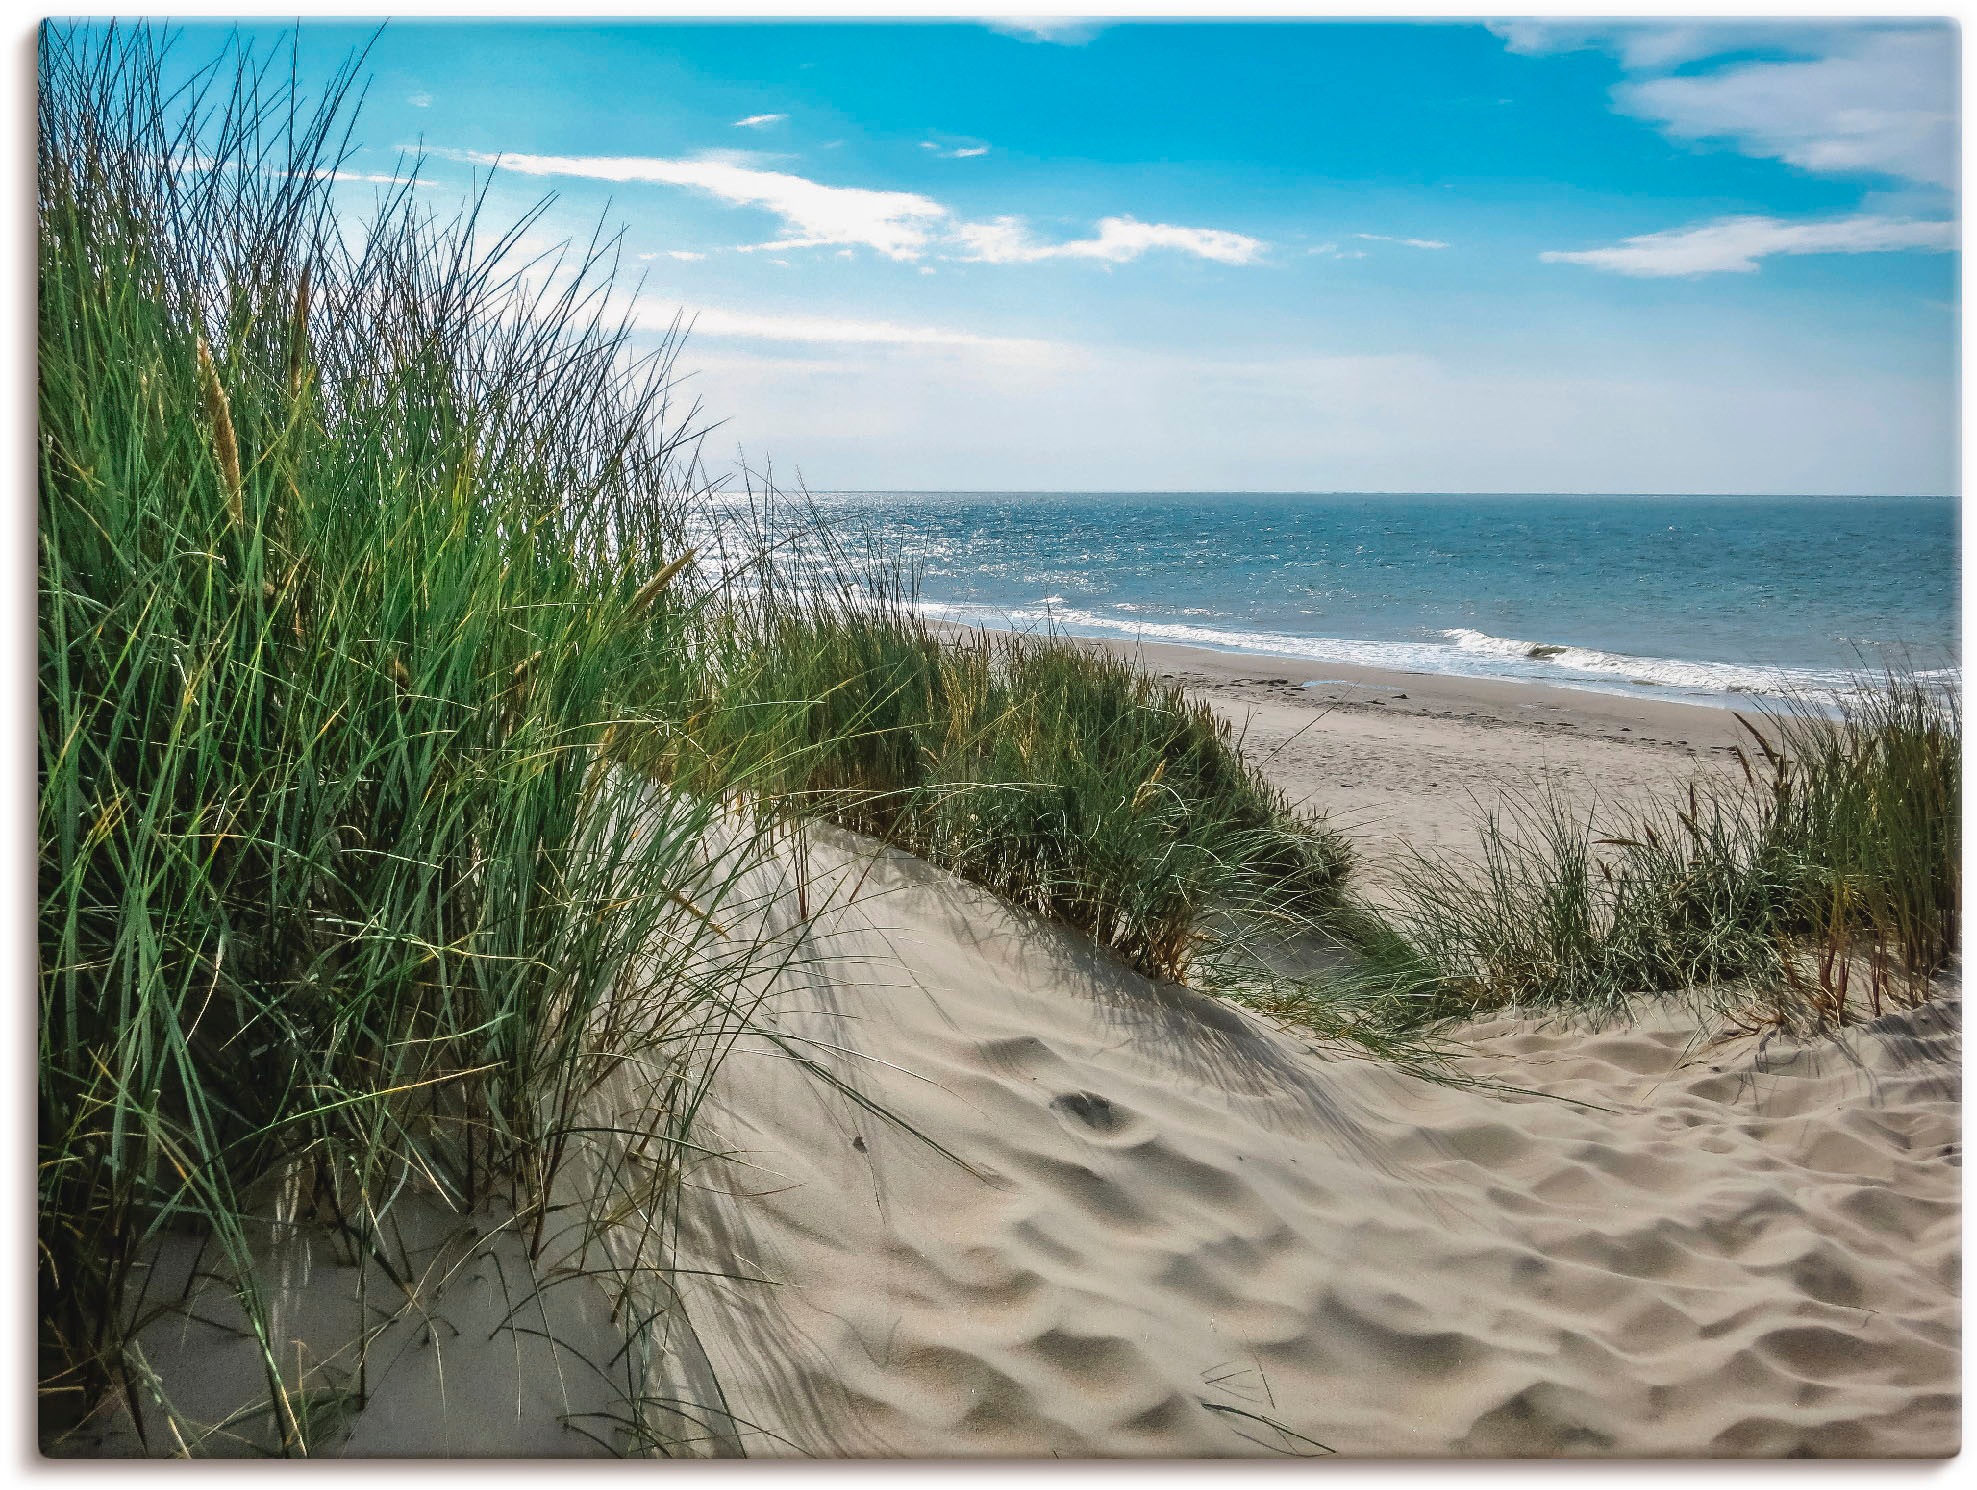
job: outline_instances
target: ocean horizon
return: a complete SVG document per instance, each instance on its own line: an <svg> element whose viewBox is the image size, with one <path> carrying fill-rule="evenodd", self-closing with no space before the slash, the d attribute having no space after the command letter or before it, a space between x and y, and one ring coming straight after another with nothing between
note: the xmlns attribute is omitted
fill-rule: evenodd
<svg viewBox="0 0 1977 1490"><path fill-rule="evenodd" d="M1535 682L1620 694L1651 693L1726 706L1789 696L1830 697L1861 672L1891 665L1945 677L1958 665L1958 499L1939 496L1735 496L1630 494L854 491L811 493L821 515L908 569L922 615L972 625L1187 645L1240 654Z"/></svg>

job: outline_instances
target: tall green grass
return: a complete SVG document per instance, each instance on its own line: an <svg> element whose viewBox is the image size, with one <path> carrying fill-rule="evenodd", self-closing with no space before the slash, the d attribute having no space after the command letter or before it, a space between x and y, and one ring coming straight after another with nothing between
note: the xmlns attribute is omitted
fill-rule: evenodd
<svg viewBox="0 0 1977 1490"><path fill-rule="evenodd" d="M623 685L676 647L692 609L672 594L689 470L669 395L670 345L639 359L605 308L609 265L596 251L546 277L514 263L514 233L481 236L473 216L431 222L401 188L361 228L338 221L331 205L355 63L309 104L282 67L234 53L173 91L154 33L47 27L40 53L40 1313L45 1421L54 1426L127 1380L130 1311L149 1240L172 1228L211 1233L250 1305L287 1450L307 1448L264 1325L250 1224L275 1176L298 1181L314 1215L368 1246L408 1182L467 1209L494 1195L539 1208L588 1092L623 1059L682 1060L682 1096L648 1122L676 1137L708 1068L681 1043L725 992L702 966L708 923L684 908L719 896L701 845L720 797L660 793L600 755L611 722L647 716Z"/></svg>
<svg viewBox="0 0 1977 1490"><path fill-rule="evenodd" d="M723 530L695 474L693 413L673 401L671 339L641 355L614 310L607 245L546 265L517 258L523 231L424 215L411 185L386 190L361 224L336 211L359 58L304 100L287 59L231 51L178 88L149 29L46 27L39 59L40 735L39 1316L45 1439L106 1399L120 1399L158 1447L178 1436L136 1338L153 1248L167 1232L207 1237L259 1344L277 1450L308 1452L312 1419L270 1323L265 1244L274 1214L328 1229L385 1264L392 1207L410 1193L465 1211L497 1200L540 1240L559 1177L582 1171L615 1188L608 1210L647 1217L635 1257L659 1269L695 1111L764 964L787 953L723 927L724 899L779 825L821 817L896 843L1090 934L1154 976L1185 978L1235 925L1302 924L1334 900L1347 857L1336 834L1289 813L1206 710L1121 664L1042 639L941 638L916 619L895 570L843 554L794 579L760 529ZM645 1094L646 1109L600 1127L592 1099L613 1079Z"/></svg>
<svg viewBox="0 0 1977 1490"><path fill-rule="evenodd" d="M1737 750L1735 774L1689 787L1685 800L1618 816L1571 813L1553 799L1527 800L1481 825L1482 866L1420 857L1404 880L1397 912L1361 930L1376 984L1388 991L1396 1015L1413 1022L1512 1006L1620 1014L1640 995L1695 990L1749 1023L1803 1031L1830 1029L1913 1003L1957 954L1960 936L1960 705L1955 690L1893 673L1861 680L1832 713L1809 702L1789 703L1746 726L1749 750Z"/></svg>
<svg viewBox="0 0 1977 1490"><path fill-rule="evenodd" d="M744 776L765 786L777 814L824 819L890 842L1091 937L1148 977L1184 981L1201 953L1234 929L1311 922L1333 907L1351 858L1343 838L1317 818L1299 816L1235 747L1228 728L1206 705L1116 657L1054 637L937 629L915 615L909 585L895 570L838 559L822 585L772 573L709 619L703 688L685 715L646 735L639 758L666 779L689 784L710 768L716 780Z"/></svg>

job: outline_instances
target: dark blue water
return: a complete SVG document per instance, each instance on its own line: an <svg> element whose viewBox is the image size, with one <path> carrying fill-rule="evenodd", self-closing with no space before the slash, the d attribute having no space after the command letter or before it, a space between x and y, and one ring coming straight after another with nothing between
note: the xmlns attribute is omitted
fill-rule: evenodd
<svg viewBox="0 0 1977 1490"><path fill-rule="evenodd" d="M1837 685L1848 670L1893 659L1931 670L1957 661L1958 507L1953 499L1586 496L915 493L833 493L817 498L822 511L916 564L928 614L1001 626L1054 625L1072 634L1126 636L1312 659L1540 680L1623 692L1646 688L1711 700Z"/></svg>

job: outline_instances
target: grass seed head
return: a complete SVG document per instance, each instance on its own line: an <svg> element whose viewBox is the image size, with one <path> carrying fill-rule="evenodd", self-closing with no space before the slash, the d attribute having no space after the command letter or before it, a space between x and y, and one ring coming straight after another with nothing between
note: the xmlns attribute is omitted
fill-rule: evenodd
<svg viewBox="0 0 1977 1490"><path fill-rule="evenodd" d="M195 344L200 383L231 521L236 528L244 527L244 494L238 446L229 403L205 338L201 335Z"/></svg>
<svg viewBox="0 0 1977 1490"><path fill-rule="evenodd" d="M308 322L312 284L312 264L304 263L297 286L290 330L288 385L291 399L299 397L306 369L308 342Z"/></svg>

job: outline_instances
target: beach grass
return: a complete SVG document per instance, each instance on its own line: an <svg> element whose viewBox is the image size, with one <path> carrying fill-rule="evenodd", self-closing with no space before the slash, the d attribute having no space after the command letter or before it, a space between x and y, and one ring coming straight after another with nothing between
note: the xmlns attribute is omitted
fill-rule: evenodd
<svg viewBox="0 0 1977 1490"><path fill-rule="evenodd" d="M269 1451L309 1453L318 1430L270 1320L270 1231L316 1226L388 1269L392 1208L413 1195L463 1213L496 1204L540 1244L558 1178L583 1170L619 1188L598 1213L642 1215L639 1265L658 1270L697 1107L726 1048L755 1022L748 992L787 949L737 933L726 901L787 825L826 819L897 844L1090 935L1142 972L1179 979L1238 921L1306 919L1333 902L1347 863L1342 839L1287 810L1204 707L1126 667L1042 638L938 637L913 616L907 586L883 561L790 577L759 529L710 527L693 411L676 398L673 335L640 341L615 300L608 242L533 261L516 251L537 216L489 231L477 208L433 218L408 179L357 223L337 211L360 58L304 100L287 58L232 48L183 86L166 83L165 39L149 28L44 26L39 59L40 657L39 1349L44 1444L113 1399L154 1453L196 1445L141 1356L151 1255L169 1234L205 1239L209 1271L235 1293L265 1370ZM595 1094L630 1070L644 1105L600 1127Z"/></svg>
<svg viewBox="0 0 1977 1490"><path fill-rule="evenodd" d="M1680 991L1702 994L1743 1025L1808 1032L1873 1018L1923 999L1959 947L1961 718L1955 689L1890 671L1861 679L1832 709L1801 699L1743 721L1749 749L1737 749L1735 774L1690 785L1682 798L1624 814L1573 809L1548 796L1520 799L1480 824L1482 868L1418 854L1402 878L1398 909L1357 923L1372 988L1383 989L1403 1021L1430 1020L1513 1007L1619 1015L1641 996Z"/></svg>
<svg viewBox="0 0 1977 1490"><path fill-rule="evenodd" d="M672 342L637 357L604 306L609 262L596 250L546 275L514 262L512 233L423 217L407 187L387 193L361 230L338 221L331 202L356 60L312 103L298 99L283 61L231 52L182 91L168 90L155 32L48 27L40 56L40 1311L44 1424L58 1426L133 1378L129 1328L151 1242L174 1229L209 1234L259 1334L283 1450L308 1448L267 1324L253 1237L277 1190L360 1246L376 1244L393 1200L408 1184L465 1211L494 1196L539 1209L591 1090L623 1061L651 1058L675 1070L676 1101L645 1115L646 1137L679 1138L726 1026L707 1018L729 993L704 915L731 873L703 851L721 796L660 793L601 754L612 722L645 717L624 686L689 623L656 593L679 566L689 433L670 404Z"/></svg>
<svg viewBox="0 0 1977 1490"><path fill-rule="evenodd" d="M829 588L775 579L709 616L701 692L686 702L691 711L624 743L628 753L663 779L683 784L748 776L775 815L822 819L891 843L1087 935L1148 977L1186 981L1203 950L1234 928L1313 920L1334 906L1351 858L1343 837L1316 817L1298 815L1235 747L1228 728L1206 705L1127 662L1047 636L935 629L915 614L907 582L890 569L834 564Z"/></svg>

